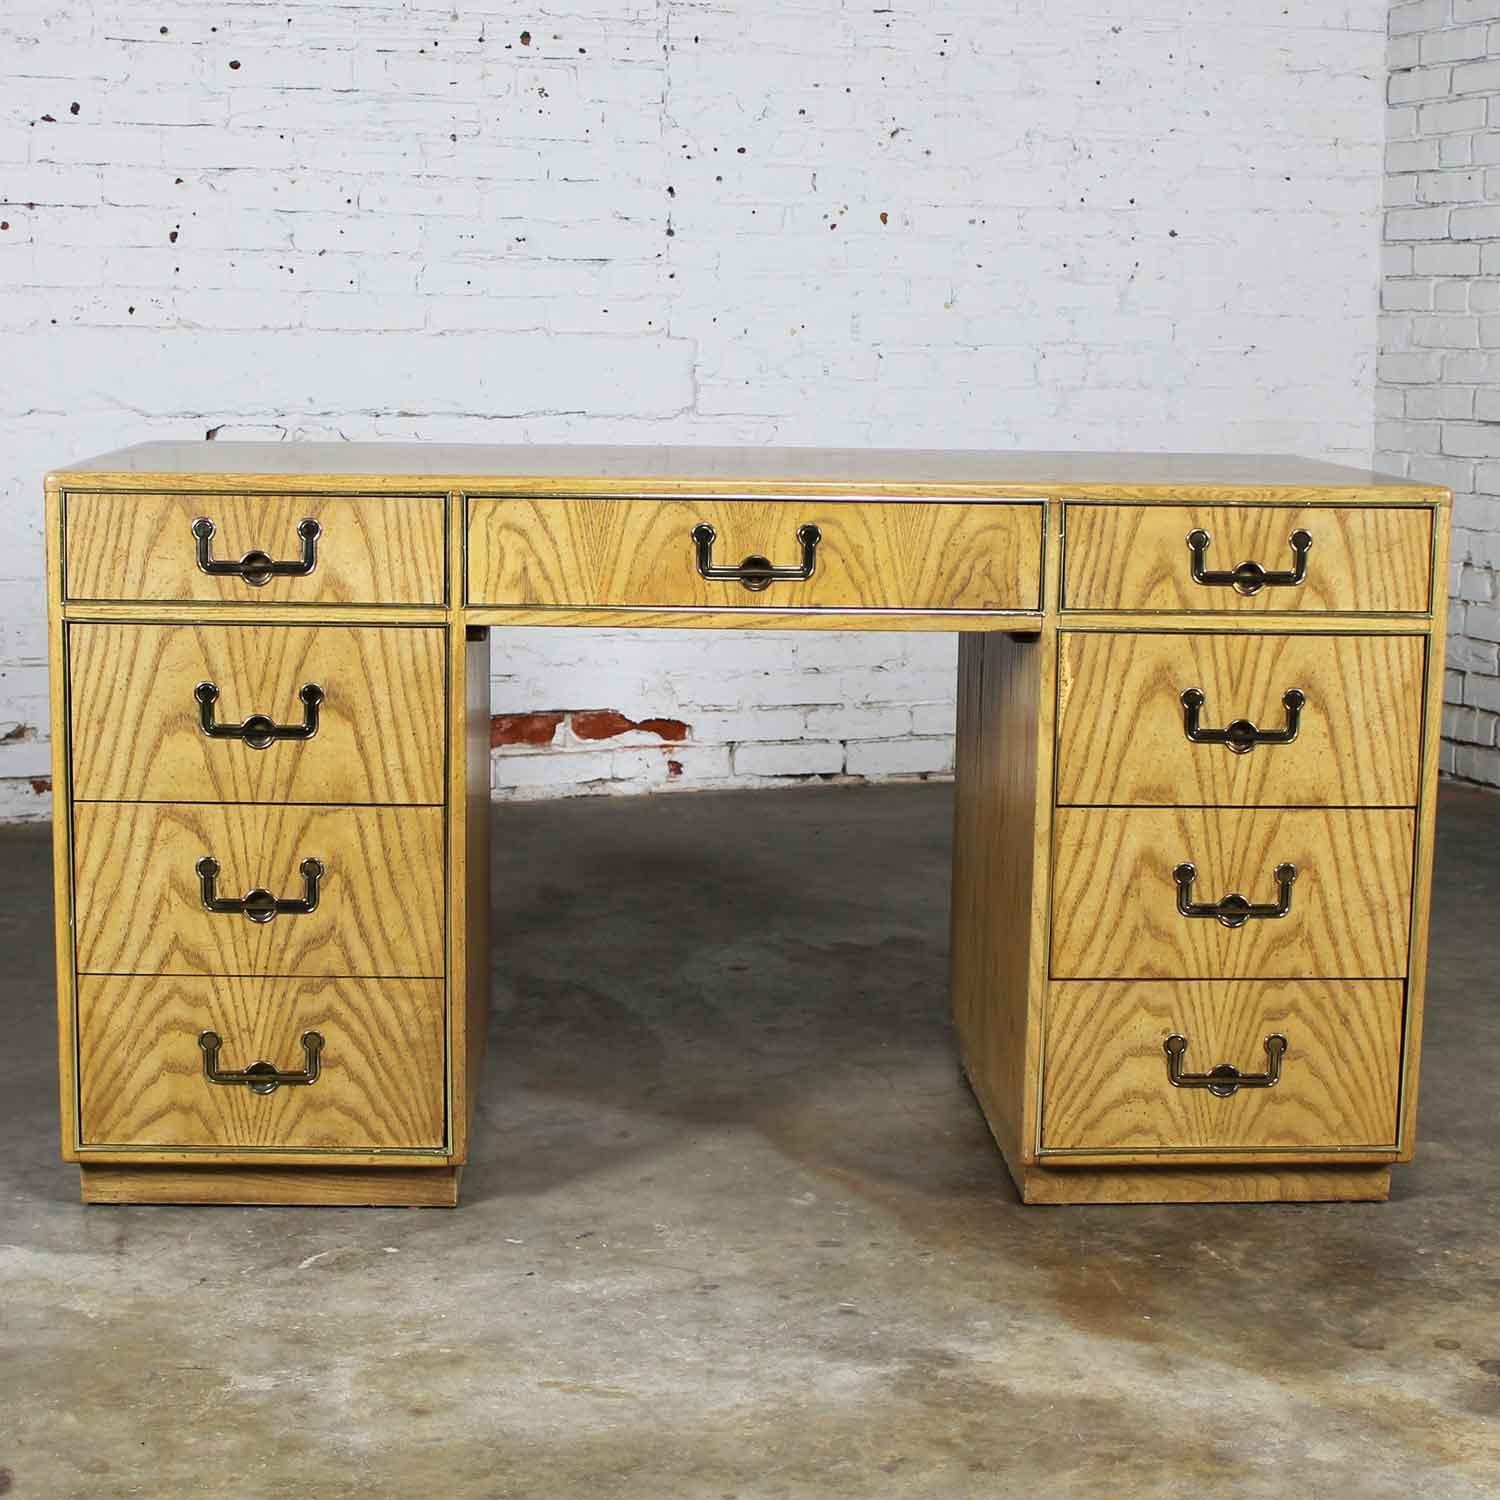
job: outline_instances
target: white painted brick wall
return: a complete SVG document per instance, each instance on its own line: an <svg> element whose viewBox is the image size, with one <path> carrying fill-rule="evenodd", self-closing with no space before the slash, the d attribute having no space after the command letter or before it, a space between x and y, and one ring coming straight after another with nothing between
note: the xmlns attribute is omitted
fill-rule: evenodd
<svg viewBox="0 0 1500 1500"><path fill-rule="evenodd" d="M1447 773L1500 786L1500 0L1422 0L1391 7L1385 272L1382 294L1376 458L1381 467L1450 486L1455 492L1450 587L1452 596L1442 766Z"/></svg>
<svg viewBox="0 0 1500 1500"><path fill-rule="evenodd" d="M1182 0L547 0L541 5L329 0L6 0L0 11L0 406L0 815L47 812L39 475L62 460L147 437L414 437L451 440L795 443L1288 451L1366 462L1372 443L1386 7L1381 0L1311 0L1293 7ZM514 715L554 713L556 747L512 745L498 753L496 787L510 795L945 772L951 761L953 643L949 636L515 632L496 640L497 738ZM648 730L580 739L576 714L604 710L688 726L674 742ZM1477 99L1421 95L1398 111L1462 111L1478 143ZM1479 0L1459 0L1465 25L1487 25ZM1412 211L1456 214L1418 194Z"/></svg>

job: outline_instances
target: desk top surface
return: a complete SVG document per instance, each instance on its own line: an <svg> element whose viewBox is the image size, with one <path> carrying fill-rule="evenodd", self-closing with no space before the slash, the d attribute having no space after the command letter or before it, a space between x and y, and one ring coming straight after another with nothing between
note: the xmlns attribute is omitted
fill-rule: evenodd
<svg viewBox="0 0 1500 1500"><path fill-rule="evenodd" d="M1170 493L1368 491L1361 499L1446 501L1446 489L1394 476L1286 455L1138 453L764 447L496 445L392 442L154 442L142 443L56 470L48 479L55 485L141 487L155 477L181 488L185 482L232 478L241 489L247 479L315 484L380 481L380 487L500 488L638 490L845 488L854 494L905 486L915 491L1013 495L1089 494L1166 499Z"/></svg>

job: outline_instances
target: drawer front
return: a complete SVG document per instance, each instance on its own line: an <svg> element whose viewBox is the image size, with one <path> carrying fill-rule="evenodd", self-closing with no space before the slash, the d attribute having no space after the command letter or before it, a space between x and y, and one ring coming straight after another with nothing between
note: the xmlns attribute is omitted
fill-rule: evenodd
<svg viewBox="0 0 1500 1500"><path fill-rule="evenodd" d="M78 987L80 1109L83 1147L359 1150L391 1148L441 1149L445 1141L443 982L386 981L84 976ZM271 1093L256 1093L246 1083L209 1082L200 1037L209 1031L221 1039L215 1067L222 1075L266 1062L280 1072L305 1072L308 1058L301 1038L309 1032L322 1038L315 1082L277 1085Z"/></svg>
<svg viewBox="0 0 1500 1500"><path fill-rule="evenodd" d="M1279 809L1275 810L1062 808L1056 813L1051 970L1053 978L1404 978L1411 908L1414 813L1408 810ZM1189 862L1196 872L1187 896L1192 904L1217 904L1233 893L1258 906L1273 906L1279 896L1276 869L1287 862L1297 869L1285 916L1252 916L1232 928L1212 916L1183 916L1177 908L1182 891L1173 871Z"/></svg>
<svg viewBox="0 0 1500 1500"><path fill-rule="evenodd" d="M831 502L817 498L771 501L503 499L474 497L468 501L469 603L476 605L534 607L939 609L1039 611L1043 507L1038 503ZM713 528L707 558L710 569L733 568L756 556L778 569L801 567L808 557L805 526L818 528L811 576L798 580L777 578L759 591L739 581L703 577L695 531L700 525Z"/></svg>
<svg viewBox="0 0 1500 1500"><path fill-rule="evenodd" d="M1194 804L1413 806L1416 802L1426 646L1423 637L1069 632L1060 637L1057 799L1060 803L1170 806ZM1294 738L1289 743L1213 740L1234 724ZM1182 700L1196 689L1203 701L1192 707Z"/></svg>
<svg viewBox="0 0 1500 1500"><path fill-rule="evenodd" d="M82 803L73 810L76 962L80 972L131 974L432 977L443 976L443 810L436 808L344 808ZM217 862L216 899L234 899L260 888L281 900L301 900L308 889L302 863L316 859L323 867L312 912L282 912L261 923L243 914L206 910L198 864L206 856Z"/></svg>
<svg viewBox="0 0 1500 1500"><path fill-rule="evenodd" d="M1283 612L1426 613L1431 601L1432 511L1426 508L1091 505L1072 503L1065 508L1064 609L1172 612ZM1249 594L1228 583L1196 582L1189 537L1201 531L1209 538L1202 551L1204 576L1231 573L1245 563L1256 563L1270 576L1295 570L1294 534L1304 531L1311 539L1300 584L1268 582Z"/></svg>
<svg viewBox="0 0 1500 1500"><path fill-rule="evenodd" d="M247 604L388 605L441 604L445 598L444 500L439 497L69 493L65 501L64 593L71 600L190 602ZM257 583L233 574L205 571L199 561L199 547L206 547L210 563L239 563L254 553L301 568L311 555L312 570L294 575L272 575ZM213 536L202 542L193 529L199 519L213 522ZM315 522L319 534L309 541L298 535L303 520Z"/></svg>
<svg viewBox="0 0 1500 1500"><path fill-rule="evenodd" d="M1194 983L1062 983L1049 988L1043 1102L1043 1149L1086 1151L1200 1151L1275 1150L1316 1153L1334 1148L1395 1149L1404 987L1400 982L1286 983L1201 981ZM1279 1074L1272 1087L1242 1087L1224 1097L1193 1080L1226 1065L1246 1075ZM1181 1086L1171 1084L1165 1042L1182 1036ZM1278 1066L1272 1063L1265 1043L1275 1035L1287 1042Z"/></svg>
<svg viewBox="0 0 1500 1500"><path fill-rule="evenodd" d="M439 804L443 801L445 632L436 628L402 627L83 624L68 627L73 794L76 800ZM310 737L267 739L278 730L306 735Z"/></svg>

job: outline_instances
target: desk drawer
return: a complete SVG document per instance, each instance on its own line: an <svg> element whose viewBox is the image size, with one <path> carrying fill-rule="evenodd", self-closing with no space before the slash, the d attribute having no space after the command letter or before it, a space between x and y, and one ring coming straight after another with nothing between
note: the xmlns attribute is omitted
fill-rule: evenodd
<svg viewBox="0 0 1500 1500"><path fill-rule="evenodd" d="M247 604L390 605L440 604L446 599L443 497L183 494L69 493L65 499L64 587L70 600L190 602ZM245 563L245 574L205 570L200 557L213 566ZM267 561L297 568L296 573L263 574ZM212 522L212 535L203 538L194 530L199 522Z"/></svg>
<svg viewBox="0 0 1500 1500"><path fill-rule="evenodd" d="M437 627L174 625L83 623L68 627L73 794L76 800L439 804L443 801L445 632Z"/></svg>
<svg viewBox="0 0 1500 1500"><path fill-rule="evenodd" d="M1070 503L1065 511L1064 609L1169 612L1284 612L1425 613L1431 602L1432 510L1414 507L1307 507L1100 505ZM1271 576L1261 585L1247 572L1238 587L1226 578L1248 562ZM1197 581L1190 537L1197 540L1204 581ZM1311 538L1299 568L1296 543ZM1302 571L1301 582L1274 580Z"/></svg>
<svg viewBox="0 0 1500 1500"><path fill-rule="evenodd" d="M274 980L270 979L86 976L79 983L79 1086L83 1147L242 1150L287 1148L308 1150L441 1149L445 1143L444 988L441 981ZM206 1074L205 1032L221 1040L213 1065L221 1076L263 1063L288 1074L308 1073L309 1047L314 1049L316 1076L310 1084L283 1082L263 1094L244 1082L211 1082Z"/></svg>
<svg viewBox="0 0 1500 1500"><path fill-rule="evenodd" d="M1404 987L1400 982L1284 983L1245 981L1178 983L1063 983L1049 988L1042 1148L1081 1151L1205 1151L1274 1150L1315 1154L1334 1148L1395 1149ZM1195 1079L1226 1064L1244 1074L1278 1077L1274 1085L1217 1093ZM1180 1085L1172 1084L1166 1040L1181 1037ZM1279 1060L1267 1048L1268 1037L1286 1040ZM1221 1092L1233 1081L1220 1076Z"/></svg>
<svg viewBox="0 0 1500 1500"><path fill-rule="evenodd" d="M74 869L77 965L81 972L135 974L440 977L444 974L443 811L439 808L347 808L81 803L74 809ZM256 889L284 901L314 900L312 911L282 911L265 920L205 908L201 862L206 856L219 864L213 887L216 900L243 898ZM307 860L322 865L320 877L304 866Z"/></svg>
<svg viewBox="0 0 1500 1500"><path fill-rule="evenodd" d="M1425 656L1425 637L1065 632L1060 641L1057 800L1063 804L1156 805L1224 804L1414 806L1417 787ZM1253 742L1246 734L1296 735L1289 743ZM1224 730L1242 736L1229 744L1211 740Z"/></svg>
<svg viewBox="0 0 1500 1500"><path fill-rule="evenodd" d="M833 502L815 497L794 500L512 499L474 497L468 501L469 602L476 606L795 609L802 608L1039 611L1043 507L1038 503ZM755 590L736 579L703 574L746 566L804 572L801 578L777 577Z"/></svg>
<svg viewBox="0 0 1500 1500"><path fill-rule="evenodd" d="M1406 976L1411 905L1414 815L1410 810L1061 808L1056 815L1051 972L1054 978L1398 978ZM1183 915L1178 906L1219 904L1233 894L1256 907L1274 907L1285 889L1286 915L1250 915L1233 927L1211 915ZM1289 886L1276 873L1283 864L1296 868ZM1193 878L1180 882L1175 871L1190 864Z"/></svg>

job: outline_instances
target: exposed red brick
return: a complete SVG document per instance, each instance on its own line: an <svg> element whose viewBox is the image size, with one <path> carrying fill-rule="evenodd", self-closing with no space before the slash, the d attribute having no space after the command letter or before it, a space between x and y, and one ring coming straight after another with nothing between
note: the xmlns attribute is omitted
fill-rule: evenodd
<svg viewBox="0 0 1500 1500"><path fill-rule="evenodd" d="M522 714L496 715L491 718L491 747L515 745L546 746L553 742L558 726L568 717L574 736L583 741L599 741L614 738L633 731L644 731L665 742L677 743L687 739L691 727L681 720L658 717L647 718L637 722L615 709L575 710L569 714L558 712L538 712Z"/></svg>
<svg viewBox="0 0 1500 1500"><path fill-rule="evenodd" d="M52 782L50 778L44 777L31 779L31 785L34 792L38 795L50 793L52 789Z"/></svg>
<svg viewBox="0 0 1500 1500"><path fill-rule="evenodd" d="M649 718L641 721L634 727L653 734L665 741L680 742L686 739L689 727L685 722L673 719L657 718Z"/></svg>
<svg viewBox="0 0 1500 1500"><path fill-rule="evenodd" d="M687 738L690 726L679 720L654 717L635 722L615 709L576 711L571 715L571 727L576 737L586 740L599 740L616 737L631 731L641 731L652 734L664 741L679 742Z"/></svg>
<svg viewBox="0 0 1500 1500"><path fill-rule="evenodd" d="M490 747L512 745L546 746L552 743L557 729L565 716L561 713L494 714L491 720Z"/></svg>
<svg viewBox="0 0 1500 1500"><path fill-rule="evenodd" d="M682 776L684 769L683 763L674 759L667 760L667 770L669 779L676 779Z"/></svg>
<svg viewBox="0 0 1500 1500"><path fill-rule="evenodd" d="M635 723L616 710L595 710L591 711L575 711L571 717L571 729L578 738L586 740L602 740L623 734L637 727Z"/></svg>

